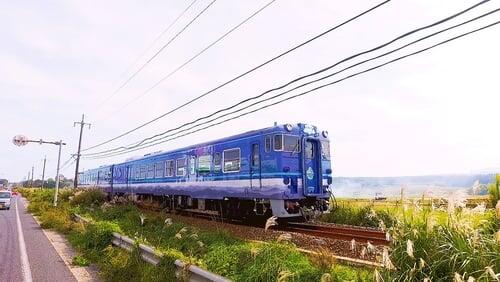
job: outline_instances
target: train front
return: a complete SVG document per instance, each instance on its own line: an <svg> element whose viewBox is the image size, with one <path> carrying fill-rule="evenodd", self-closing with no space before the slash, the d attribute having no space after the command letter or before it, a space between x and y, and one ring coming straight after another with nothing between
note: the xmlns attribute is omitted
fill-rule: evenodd
<svg viewBox="0 0 500 282"><path fill-rule="evenodd" d="M330 147L330 143L327 131L321 131L315 126L300 123L293 126L289 124L284 126L285 131L284 140L288 134L301 137L297 140L300 150L296 150L293 159L290 153L284 153L282 156L282 166L284 182L288 187L287 191L284 196L284 210L274 205L273 210L273 214L279 217L291 217L304 216L321 213L328 210L331 193L332 175Z"/></svg>

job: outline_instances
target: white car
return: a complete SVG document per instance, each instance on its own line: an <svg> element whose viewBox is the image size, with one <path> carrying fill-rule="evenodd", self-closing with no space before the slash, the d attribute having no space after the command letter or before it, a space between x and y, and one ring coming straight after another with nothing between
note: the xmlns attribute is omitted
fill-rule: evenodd
<svg viewBox="0 0 500 282"><path fill-rule="evenodd" d="M11 206L11 201L12 195L11 191L0 191L0 209L7 209L9 210Z"/></svg>

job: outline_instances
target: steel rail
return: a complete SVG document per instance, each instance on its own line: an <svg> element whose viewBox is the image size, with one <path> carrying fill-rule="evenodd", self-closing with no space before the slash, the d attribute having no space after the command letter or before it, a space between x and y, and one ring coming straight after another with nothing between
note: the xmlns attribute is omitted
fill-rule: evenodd
<svg viewBox="0 0 500 282"><path fill-rule="evenodd" d="M363 227L351 226L323 225L304 223L292 223L290 222L285 225L277 228L280 230L299 233L303 234L332 239L349 240L355 240L359 242L369 242L376 245L387 245L391 242L387 238L387 233L381 230L368 229Z"/></svg>

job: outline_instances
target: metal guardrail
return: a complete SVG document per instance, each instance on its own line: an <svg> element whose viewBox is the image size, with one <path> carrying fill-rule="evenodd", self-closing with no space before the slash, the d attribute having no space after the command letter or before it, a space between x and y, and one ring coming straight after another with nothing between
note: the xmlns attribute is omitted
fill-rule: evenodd
<svg viewBox="0 0 500 282"><path fill-rule="evenodd" d="M157 266L161 262L162 255L149 246L142 244L137 244L133 239L115 232L113 234L112 244L116 246L131 252L137 247L143 260L153 265ZM189 282L228 282L232 281L223 277L193 265L187 265L180 260L176 260L175 265L177 269L175 274L179 277L183 275L187 271L189 277L187 278ZM87 224L91 223L88 219L84 218L77 214L74 214L76 220Z"/></svg>

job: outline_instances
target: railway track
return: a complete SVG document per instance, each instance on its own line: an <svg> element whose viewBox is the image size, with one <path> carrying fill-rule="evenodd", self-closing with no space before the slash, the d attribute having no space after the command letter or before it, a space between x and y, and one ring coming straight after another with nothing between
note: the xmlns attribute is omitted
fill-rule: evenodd
<svg viewBox="0 0 500 282"><path fill-rule="evenodd" d="M345 240L351 241L353 239L358 242L369 242L376 245L387 245L391 242L387 240L385 231L363 228L364 227L350 226L326 225L322 225L306 223L291 223L278 227L279 230L290 232L295 232L308 235L325 238Z"/></svg>
<svg viewBox="0 0 500 282"><path fill-rule="evenodd" d="M281 223L272 229L289 232L293 232L318 237L350 241L353 239L360 243L369 242L375 245L387 245L391 242L387 240L386 232L379 230L356 226L352 226L328 224L318 224L294 222L287 222L285 223ZM209 214L186 210L174 211L177 215L201 218L209 220L239 225L243 225L259 227L263 227L263 224L257 226L251 223L239 220L224 218L215 214ZM160 211L147 205L139 204L140 208L149 210Z"/></svg>

